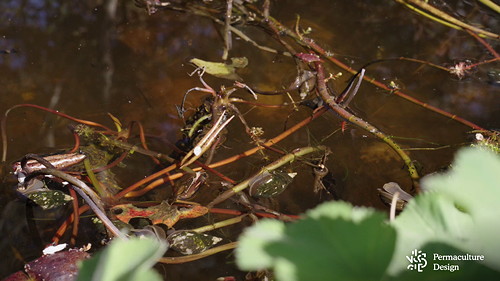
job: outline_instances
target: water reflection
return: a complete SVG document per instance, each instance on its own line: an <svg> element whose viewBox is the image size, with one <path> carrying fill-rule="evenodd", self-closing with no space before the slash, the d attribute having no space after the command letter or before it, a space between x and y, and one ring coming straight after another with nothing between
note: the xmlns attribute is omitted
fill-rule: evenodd
<svg viewBox="0 0 500 281"><path fill-rule="evenodd" d="M16 53L0 54L0 113L15 104L32 103L55 109L81 118L113 125L106 113L110 112L124 122L141 121L150 137L154 150L169 151L169 145L177 140L182 122L178 117L174 105L180 103L183 94L190 88L201 86L198 78L186 75L195 68L185 63L194 57L215 61L220 60L223 44L214 25L207 19L169 11L160 11L151 16L128 1L11 1L0 3L0 46L2 50L16 49ZM331 53L355 68L375 59L405 56L427 60L437 64L453 64L458 60L469 58L479 61L490 58L481 45L464 33L446 28L411 13L392 1L288 1L275 2L270 13L292 27L299 12L303 29L311 28L310 36L327 47ZM332 133L340 127L340 120L330 113L280 143L279 148L288 151L299 146L321 144L329 146L333 153L327 164L336 179L338 196L355 204L384 208L375 191L387 182L396 181L404 188L409 189L410 183L405 169L399 161L392 159L386 147L357 128L347 127L345 132ZM487 83L487 74L493 66L481 67L466 79L458 81L450 74L409 62L396 61L376 64L366 69L369 75L386 82L395 81L408 94L488 128L500 128L499 87ZM430 142L442 145L466 142L468 128L446 118L438 116L364 82L351 104L355 111L388 134L411 139L402 143L407 146L423 146ZM15 109L8 118L9 162L29 152L41 152L70 147L74 141L67 127L68 121L31 109ZM28 227L25 223L24 206L10 190L10 183L3 183L1 201L2 217L0 234L3 238L0 250L17 262L0 267L0 277L19 268L23 264L11 247L22 250L21 255L25 260L35 257L39 246L29 239ZM251 64L241 74L245 81L260 88L277 89L288 86L295 77L296 70L292 59L259 51L244 41L235 39L232 56L248 56ZM312 114L308 108L295 112L288 108L276 110L237 105L251 125L264 127L266 139L281 133L285 124L293 124ZM324 200L310 192L312 172L304 171L282 195L281 209L291 213L301 212ZM232 267L214 268L225 262L224 257L215 257L184 266L167 266L170 276L187 278L183 271L188 270L193 280L206 268L213 270L210 277L239 273ZM411 156L422 164L422 174L435 171L449 163L456 148L421 152L412 150ZM218 160L252 146L240 125L231 125L226 147L221 149ZM237 180L242 180L263 164L262 158L254 157L220 171ZM463 2L449 4L452 10L483 26L498 27L498 19L475 12ZM279 49L277 44L256 28L240 27L258 42ZM231 85L230 81L206 77L207 82L215 88L223 84ZM344 73L332 86L340 91L350 77ZM260 98L260 102L279 103L287 98L282 97ZM193 95L188 104L196 108L202 95ZM129 184L138 178L131 176L122 180L124 184ZM239 92L235 96L250 100L248 93ZM339 69L328 64L329 72L338 73ZM47 241L53 232L47 231ZM46 225L58 226L52 221Z"/></svg>

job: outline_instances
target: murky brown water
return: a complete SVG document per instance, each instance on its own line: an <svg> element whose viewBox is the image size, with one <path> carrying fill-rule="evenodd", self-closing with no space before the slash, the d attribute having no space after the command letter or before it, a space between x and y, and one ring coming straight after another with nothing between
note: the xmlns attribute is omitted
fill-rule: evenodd
<svg viewBox="0 0 500 281"><path fill-rule="evenodd" d="M220 60L223 44L213 24L207 19L170 11L161 11L151 16L128 1L120 2L114 14L107 14L103 1L5 1L0 2L0 50L16 50L15 54L0 54L0 113L19 103L30 103L52 108L76 117L112 125L108 112L125 122L140 121L151 138L154 149L169 152L168 142L175 143L182 123L177 116L175 107L188 89L200 86L199 79L187 75L195 68L187 63L193 57L214 61ZM291 27L300 13L302 27L312 27L310 36L341 60L354 68L376 59L401 57L417 58L441 65L450 66L465 58L475 62L492 58L482 46L467 34L441 26L412 13L393 1L345 1L275 1L271 14ZM277 145L287 151L302 146L324 144L332 150L328 165L336 180L336 191L339 197L355 204L385 209L376 192L385 182L395 181L408 190L411 183L403 164L389 147L359 129L349 126L345 132L328 136L339 127L341 120L331 111ZM390 135L407 139L395 139L405 147L451 147L437 150L411 151L410 156L420 164L422 176L449 165L455 151L470 139L470 128L417 106L365 82L350 106L357 114ZM375 64L367 69L367 74L387 84L393 80L409 95L466 119L487 129L500 128L500 88L488 83L486 72L500 67L497 63L479 67L474 74L462 80L442 71L410 62L394 61ZM71 123L38 110L21 108L11 112L8 121L9 152L8 163L28 153L48 152L73 146L73 138L66 126ZM0 250L5 258L0 269L0 277L19 269L25 261L35 258L41 245L49 241L34 241L28 231L24 205L12 190L12 182L2 183L0 201ZM292 59L262 52L241 40L235 40L231 56L247 56L251 64L240 73L247 84L266 89L279 89L287 86L294 78L295 68ZM184 265L158 267L168 280L197 280L202 273L204 280L214 280L217 276L240 275L225 254ZM265 131L264 138L271 138L282 131L287 117L289 126L310 115L312 110L305 108L291 114L290 109L253 109L238 104L251 126L262 126ZM280 196L281 211L296 214L312 207L324 200L310 191L312 178L311 170L298 164L293 164L300 174L287 191ZM240 124L233 121L224 148L219 149L218 160L252 147ZM221 172L238 181L252 174L264 162L257 155L228 167L220 168ZM449 8L476 23L494 29L500 26L498 19L462 3L463 7L449 7L438 1L445 10ZM255 27L243 27L244 31L261 44L279 48L278 44ZM125 186L152 172L153 166L138 162L136 174L120 179ZM44 223L47 229L38 226L44 240L49 238L60 223L60 219ZM205 77L211 86L231 85L231 81ZM346 72L334 87L341 91L349 76ZM262 102L279 103L284 97L263 98ZM193 94L189 105L198 106L200 95ZM247 92L234 94L245 99L252 99ZM336 73L341 70L332 65L327 65L329 71ZM496 49L499 43L491 42Z"/></svg>

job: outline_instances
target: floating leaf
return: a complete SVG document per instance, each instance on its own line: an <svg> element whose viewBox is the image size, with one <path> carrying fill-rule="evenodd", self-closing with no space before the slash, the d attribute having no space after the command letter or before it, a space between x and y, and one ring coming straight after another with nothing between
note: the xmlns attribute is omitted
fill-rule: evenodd
<svg viewBox="0 0 500 281"><path fill-rule="evenodd" d="M111 210L120 221L128 224L131 219L136 218L149 218L153 224L164 224L169 228L175 225L180 219L189 218L196 218L204 215L209 211L206 207L199 205L195 205L191 207L184 207L180 208L177 206L170 205L165 201L160 204L146 208L138 208L131 204L123 204L114 206Z"/></svg>
<svg viewBox="0 0 500 281"><path fill-rule="evenodd" d="M110 281L121 280L125 281L154 280L162 280L158 273L151 269L151 268L163 254L167 248L167 244L156 239L144 238L133 238L129 240L114 240L102 251L93 256L92 258L83 262L79 272L77 280L105 280Z"/></svg>
<svg viewBox="0 0 500 281"><path fill-rule="evenodd" d="M236 68L241 68L245 67L248 63L247 58L243 57L239 58L231 58L232 62L233 63L229 64L218 62L210 62L195 58L189 61L198 67L203 68L205 72L216 77L223 78L231 80L242 80L236 72Z"/></svg>
<svg viewBox="0 0 500 281"><path fill-rule="evenodd" d="M42 191L34 192L26 195L27 197L38 205L45 210L54 208L62 206L73 199L72 197L68 195L61 191L55 190L44 190Z"/></svg>
<svg viewBox="0 0 500 281"><path fill-rule="evenodd" d="M170 248L185 255L197 254L203 252L213 246L220 242L222 239L218 237L202 233L198 233L193 231L179 231L171 234L167 237L167 240L170 244Z"/></svg>

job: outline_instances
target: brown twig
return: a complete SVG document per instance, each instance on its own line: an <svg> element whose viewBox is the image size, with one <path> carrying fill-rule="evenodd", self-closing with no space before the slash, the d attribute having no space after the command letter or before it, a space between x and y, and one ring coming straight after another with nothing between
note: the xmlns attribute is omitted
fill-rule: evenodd
<svg viewBox="0 0 500 281"><path fill-rule="evenodd" d="M228 59L228 54L232 47L232 42L231 31L230 26L231 28L232 9L233 5L233 0L226 0L226 10L224 26L224 47L222 59L224 61Z"/></svg>

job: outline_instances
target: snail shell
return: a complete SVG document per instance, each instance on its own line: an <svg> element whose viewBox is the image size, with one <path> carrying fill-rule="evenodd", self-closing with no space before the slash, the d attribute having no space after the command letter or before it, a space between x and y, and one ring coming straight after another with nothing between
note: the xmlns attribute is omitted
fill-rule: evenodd
<svg viewBox="0 0 500 281"><path fill-rule="evenodd" d="M199 233L192 231L175 231L166 238L170 245L170 249L174 250L185 255L188 255L201 253L218 243L223 239L221 238L203 233Z"/></svg>
<svg viewBox="0 0 500 281"><path fill-rule="evenodd" d="M267 171L258 175L251 180L249 184L249 192L251 196L256 197L272 197L277 195L283 192L286 188L293 180L297 173L290 173L275 171L267 172Z"/></svg>

